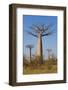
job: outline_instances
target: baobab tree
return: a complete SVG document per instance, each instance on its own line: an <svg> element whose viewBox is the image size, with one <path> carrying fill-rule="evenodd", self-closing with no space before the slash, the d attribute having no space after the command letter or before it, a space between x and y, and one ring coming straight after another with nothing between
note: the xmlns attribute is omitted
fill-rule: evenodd
<svg viewBox="0 0 68 90"><path fill-rule="evenodd" d="M30 44L25 46L27 47L25 48L29 48L29 52L30 56L29 55L30 61L31 63L31 60L32 52L31 52L33 47L34 46Z"/></svg>
<svg viewBox="0 0 68 90"><path fill-rule="evenodd" d="M48 60L50 60L50 54L52 50L53 49L46 49L48 53Z"/></svg>
<svg viewBox="0 0 68 90"><path fill-rule="evenodd" d="M32 29L32 33L31 31L27 31L29 34L37 38L37 44L36 55L36 59L38 62L38 63L42 64L43 62L43 52L42 41L42 37L51 35L52 33L53 32L49 30L52 30L50 28L53 26L50 24L46 26L44 24L42 25L33 25L29 28Z"/></svg>

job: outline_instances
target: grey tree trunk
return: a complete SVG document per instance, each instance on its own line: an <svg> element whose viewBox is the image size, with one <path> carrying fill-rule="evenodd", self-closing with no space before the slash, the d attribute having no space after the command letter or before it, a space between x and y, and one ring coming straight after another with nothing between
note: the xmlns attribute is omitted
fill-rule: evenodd
<svg viewBox="0 0 68 90"><path fill-rule="evenodd" d="M42 38L40 34L38 34L37 45L36 54L36 58L38 62L38 63L42 64L43 62L43 55L42 42Z"/></svg>

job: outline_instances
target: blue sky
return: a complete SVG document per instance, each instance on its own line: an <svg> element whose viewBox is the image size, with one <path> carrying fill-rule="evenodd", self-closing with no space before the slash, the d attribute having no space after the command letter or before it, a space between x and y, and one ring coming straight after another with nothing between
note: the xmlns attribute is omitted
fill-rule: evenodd
<svg viewBox="0 0 68 90"><path fill-rule="evenodd" d="M28 57L29 55L29 51L26 47L26 45L31 44L35 47L32 49L32 54L35 55L37 42L37 38L32 36L33 35L29 35L26 31L31 31L32 33L32 29L28 28L34 24L43 24L48 25L49 24L53 24L53 26L49 29L52 30L54 33L52 35L43 37L42 39L43 43L43 54L45 58L47 58L47 54L48 56L46 49L52 49L52 53L56 56L57 56L57 16L44 16L30 15L24 15L23 17L24 29L23 27L24 33L24 37L23 35L24 39L24 55L25 53Z"/></svg>

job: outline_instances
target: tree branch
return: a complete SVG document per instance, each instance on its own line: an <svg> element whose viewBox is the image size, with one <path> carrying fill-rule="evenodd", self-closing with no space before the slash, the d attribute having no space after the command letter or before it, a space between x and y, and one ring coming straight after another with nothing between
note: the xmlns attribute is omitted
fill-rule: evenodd
<svg viewBox="0 0 68 90"><path fill-rule="evenodd" d="M36 35L31 32L27 31L27 33L35 37L37 37L37 35Z"/></svg>
<svg viewBox="0 0 68 90"><path fill-rule="evenodd" d="M45 34L40 35L43 36L41 37L50 35L54 32L49 32Z"/></svg>

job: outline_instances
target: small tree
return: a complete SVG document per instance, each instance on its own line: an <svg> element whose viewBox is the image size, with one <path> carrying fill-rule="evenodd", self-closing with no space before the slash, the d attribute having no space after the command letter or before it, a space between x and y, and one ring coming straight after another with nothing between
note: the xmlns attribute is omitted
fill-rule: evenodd
<svg viewBox="0 0 68 90"><path fill-rule="evenodd" d="M29 44L31 45L26 45L26 48L29 48L29 52L30 56L29 55L30 59L30 63L32 60L31 61L32 51L33 45Z"/></svg>
<svg viewBox="0 0 68 90"><path fill-rule="evenodd" d="M52 50L50 49L46 49L48 53L48 60L50 60L50 54Z"/></svg>

